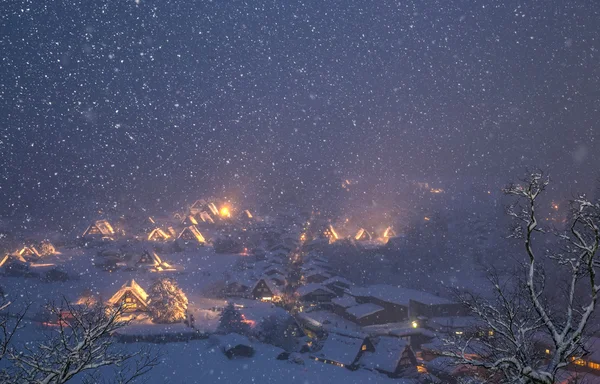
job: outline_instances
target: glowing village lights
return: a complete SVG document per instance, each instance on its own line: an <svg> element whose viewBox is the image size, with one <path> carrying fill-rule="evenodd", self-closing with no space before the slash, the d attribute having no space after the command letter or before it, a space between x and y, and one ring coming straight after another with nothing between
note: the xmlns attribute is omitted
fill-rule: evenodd
<svg viewBox="0 0 600 384"><path fill-rule="evenodd" d="M416 321L412 321L411 325L412 327L413 328L418 328L418 322Z"/></svg>
<svg viewBox="0 0 600 384"><path fill-rule="evenodd" d="M227 218L231 217L231 213L228 207L224 206L219 210L219 215L222 217L227 217Z"/></svg>

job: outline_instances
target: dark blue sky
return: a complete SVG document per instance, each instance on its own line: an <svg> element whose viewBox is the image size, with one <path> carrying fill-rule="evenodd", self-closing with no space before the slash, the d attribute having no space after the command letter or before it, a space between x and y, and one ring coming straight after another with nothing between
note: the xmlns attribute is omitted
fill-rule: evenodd
<svg viewBox="0 0 600 384"><path fill-rule="evenodd" d="M405 177L430 180L480 177L505 180L520 176L525 166L548 167L567 189L574 180L585 189L594 182L600 161L596 141L600 126L600 5L596 0L508 1L358 1L354 0L302 1L120 1L35 1L6 3L0 16L0 177L1 214L10 215L95 200L112 207L115 202L150 207L176 205L210 192L255 202L286 197L321 205L339 189L341 179L352 178L372 187L374 194L393 194L396 181Z"/></svg>

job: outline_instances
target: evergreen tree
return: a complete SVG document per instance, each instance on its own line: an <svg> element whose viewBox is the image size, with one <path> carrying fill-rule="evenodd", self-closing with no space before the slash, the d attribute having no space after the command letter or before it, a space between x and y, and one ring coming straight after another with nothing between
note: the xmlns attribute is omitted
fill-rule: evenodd
<svg viewBox="0 0 600 384"><path fill-rule="evenodd" d="M181 321L185 319L188 305L188 300L186 296L174 280L167 278L161 278L151 286L149 294L150 301L149 306L152 316L154 322L161 323L173 323Z"/></svg>
<svg viewBox="0 0 600 384"><path fill-rule="evenodd" d="M221 316L220 322L217 328L217 332L225 334L230 333L234 333L245 334L249 333L250 329L249 325L246 323L244 321L243 315L235 307L232 302L229 302L227 306L224 309Z"/></svg>

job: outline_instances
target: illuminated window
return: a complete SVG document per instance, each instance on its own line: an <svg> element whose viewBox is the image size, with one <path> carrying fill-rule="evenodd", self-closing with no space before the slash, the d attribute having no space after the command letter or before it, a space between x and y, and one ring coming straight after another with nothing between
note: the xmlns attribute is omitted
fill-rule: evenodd
<svg viewBox="0 0 600 384"><path fill-rule="evenodd" d="M488 332L488 336L494 336L494 331L493 330L489 330Z"/></svg>
<svg viewBox="0 0 600 384"><path fill-rule="evenodd" d="M600 370L600 363L590 362L588 362L588 367L595 370Z"/></svg>
<svg viewBox="0 0 600 384"><path fill-rule="evenodd" d="M125 300L126 303L130 303L132 301L131 298L127 297Z"/></svg>
<svg viewBox="0 0 600 384"><path fill-rule="evenodd" d="M361 349L362 351L366 351L367 347L366 345L362 345Z"/></svg>
<svg viewBox="0 0 600 384"><path fill-rule="evenodd" d="M551 352L548 348L547 350L546 348L545 353L549 355Z"/></svg>
<svg viewBox="0 0 600 384"><path fill-rule="evenodd" d="M586 362L582 359L575 359L574 362L574 364L581 366L586 366Z"/></svg>
<svg viewBox="0 0 600 384"><path fill-rule="evenodd" d="M457 335L461 335L464 333L461 331L456 331L455 334Z"/></svg>

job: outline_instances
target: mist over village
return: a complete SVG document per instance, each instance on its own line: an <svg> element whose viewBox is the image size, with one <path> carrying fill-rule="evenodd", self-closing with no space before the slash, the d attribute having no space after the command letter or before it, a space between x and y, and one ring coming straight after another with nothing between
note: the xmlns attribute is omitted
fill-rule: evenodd
<svg viewBox="0 0 600 384"><path fill-rule="evenodd" d="M10 2L0 12L0 303L0 383L23 384L104 383L211 383L600 384L599 254L600 241L599 94L600 4L594 1L503 2L475 1L172 1L130 0L115 2Z"/></svg>

